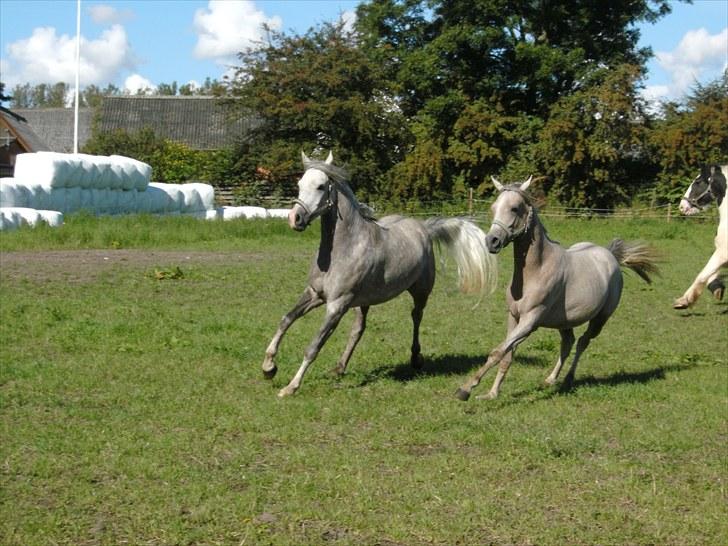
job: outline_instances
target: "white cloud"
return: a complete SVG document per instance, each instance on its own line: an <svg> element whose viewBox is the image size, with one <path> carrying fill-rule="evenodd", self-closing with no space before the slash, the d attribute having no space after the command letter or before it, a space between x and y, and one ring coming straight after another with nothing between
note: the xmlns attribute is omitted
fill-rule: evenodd
<svg viewBox="0 0 728 546"><path fill-rule="evenodd" d="M29 83L34 85L39 83L74 82L76 67L76 36L62 35L58 36L54 27L40 27L35 29L29 38L16 41L7 46L8 57L4 59L3 78L10 89L17 84ZM80 76L82 87L90 84L103 85L115 80L121 69L133 69L137 63L123 27L119 25L114 25L103 31L98 39L92 40L81 37L81 65Z"/></svg>
<svg viewBox="0 0 728 546"><path fill-rule="evenodd" d="M136 94L142 91L146 94L151 94L155 91L156 87L151 81L138 74L133 74L125 79L123 90L127 93L132 94Z"/></svg>
<svg viewBox="0 0 728 546"><path fill-rule="evenodd" d="M341 18L343 21L345 30L349 31L353 31L356 20L356 11L346 11L341 14Z"/></svg>
<svg viewBox="0 0 728 546"><path fill-rule="evenodd" d="M194 17L194 28L198 35L198 40L194 50L195 57L205 59L213 59L218 63L223 64L231 62L237 53L255 45L263 38L263 24L267 25L273 29L279 29L282 24L280 17L276 16L271 18L267 17L264 12L258 9L252 0L209 0L207 8L197 10Z"/></svg>
<svg viewBox="0 0 728 546"><path fill-rule="evenodd" d="M696 82L705 83L706 78L714 78L720 70L725 69L728 64L728 26L720 33L713 35L703 28L689 31L685 34L676 48L669 52L660 51L655 54L658 63L669 75L671 79L666 95L672 98L678 98L684 95Z"/></svg>
<svg viewBox="0 0 728 546"><path fill-rule="evenodd" d="M96 5L93 5L88 8L88 12L93 22L101 25L122 23L128 21L133 18L133 13L128 10L120 11L112 6L103 4Z"/></svg>

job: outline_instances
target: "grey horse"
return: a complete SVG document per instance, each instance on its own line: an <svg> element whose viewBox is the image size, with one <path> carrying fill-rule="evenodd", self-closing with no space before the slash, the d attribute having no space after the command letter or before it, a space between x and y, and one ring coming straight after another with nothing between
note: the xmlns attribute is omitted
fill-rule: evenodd
<svg viewBox="0 0 728 546"><path fill-rule="evenodd" d="M555 383L575 341L573 328L587 322L587 329L577 342L576 352L565 380L566 387L572 384L579 359L593 338L597 336L619 304L623 283L620 266L627 266L649 283L651 273L658 273L654 258L648 246L640 243L629 244L617 238L606 248L586 242L578 243L566 249L548 238L546 231L539 218L532 197L526 192L532 179L520 184L504 186L493 177L493 182L500 193L491 208L493 222L486 239L490 252L497 253L512 242L514 255L514 273L507 292L508 316L508 331L505 340L490 353L485 364L457 390L456 396L465 402L489 369L500 364L494 383L490 391L478 398L491 399L497 397L502 382L510 366L515 348L539 327L559 329L561 336L560 356L552 372L546 379L546 384L551 385Z"/></svg>
<svg viewBox="0 0 728 546"><path fill-rule="evenodd" d="M369 307L390 300L406 290L415 301L411 315L414 327L411 350L411 365L421 367L422 359L419 338L419 325L435 280L435 263L432 242L441 243L450 250L457 265L461 290L481 294L493 288L496 278L495 259L487 250L484 232L469 220L457 218L431 218L424 221L395 215L376 220L369 209L358 202L347 181L345 171L334 166L331 152L325 161L314 161L301 153L305 171L298 183L299 193L288 219L291 229L302 231L317 217L321 217L321 236L319 248L310 268L307 286L292 310L283 317L266 351L262 368L265 378L272 378L278 371L274 360L283 336L293 322L314 308L326 304L325 318L318 332L305 351L303 361L298 371L288 385L279 391L279 398L293 394L300 386L305 372L347 311L353 308L356 314L347 345L335 369L336 373L343 374L354 350L364 331Z"/></svg>

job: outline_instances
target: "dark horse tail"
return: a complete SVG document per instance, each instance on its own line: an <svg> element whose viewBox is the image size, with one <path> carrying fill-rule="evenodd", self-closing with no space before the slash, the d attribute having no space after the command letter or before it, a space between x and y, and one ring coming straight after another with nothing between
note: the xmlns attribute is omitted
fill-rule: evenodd
<svg viewBox="0 0 728 546"><path fill-rule="evenodd" d="M657 266L657 258L654 249L645 243L639 242L626 242L621 239L614 239L607 248L616 258L620 266L625 266L633 271L648 283L653 282L649 274L659 275L659 270Z"/></svg>

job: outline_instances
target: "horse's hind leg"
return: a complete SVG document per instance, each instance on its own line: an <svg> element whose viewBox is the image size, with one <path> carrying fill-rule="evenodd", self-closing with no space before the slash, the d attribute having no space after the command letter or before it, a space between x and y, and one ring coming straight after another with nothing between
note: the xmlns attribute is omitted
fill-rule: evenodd
<svg viewBox="0 0 728 546"><path fill-rule="evenodd" d="M369 308L368 306L363 306L355 309L355 318L352 327L347 345L339 361L334 369L334 373L338 375L342 375L345 373L347 366L352 354L363 334L366 326L366 319Z"/></svg>
<svg viewBox="0 0 728 546"><path fill-rule="evenodd" d="M412 367L418 369L423 366L424 360L421 354L421 348L419 340L419 332L420 326L429 295L427 292L420 292L410 291L414 301L414 306L411 313L413 324L413 336L411 350L411 358L410 363Z"/></svg>
<svg viewBox="0 0 728 546"><path fill-rule="evenodd" d="M572 328L560 330L561 338L560 356L550 375L546 378L545 383L547 385L554 385L558 377L563 365L567 358L574 344L575 338Z"/></svg>
<svg viewBox="0 0 728 546"><path fill-rule="evenodd" d="M580 357L587 348L591 340L597 337L610 316L599 315L590 321L586 330L579 338L576 344L576 350L569 370L564 379L564 388L570 389L573 385L575 373Z"/></svg>
<svg viewBox="0 0 728 546"><path fill-rule="evenodd" d="M277 369L274 359L281 341L285 333L292 323L311 310L321 305L324 301L311 287L307 287L292 310L283 317L280 322L278 328L266 350L264 361L262 365L263 374L265 378L271 379L276 375Z"/></svg>

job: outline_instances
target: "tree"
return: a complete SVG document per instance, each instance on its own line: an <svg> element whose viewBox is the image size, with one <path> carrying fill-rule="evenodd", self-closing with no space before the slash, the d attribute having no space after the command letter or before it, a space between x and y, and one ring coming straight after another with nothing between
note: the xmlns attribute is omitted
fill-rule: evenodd
<svg viewBox="0 0 728 546"><path fill-rule="evenodd" d="M269 31L269 41L260 48L242 53L236 79L230 86L240 115L250 118L254 112L255 125L249 138L240 143L240 172L248 184L265 183L278 192L291 193L295 190L292 184L300 170L299 157L302 149L310 153L321 153L325 150L333 150L338 161L346 163L352 176L353 185L363 194L376 192L382 174L401 159L407 136L404 119L384 88L381 67L365 55L363 50L357 46L354 34L346 30L342 21L333 24L327 23L298 37Z"/></svg>
<svg viewBox="0 0 728 546"><path fill-rule="evenodd" d="M664 201L673 202L683 194L690 180L694 178L701 164L715 163L724 164L728 163L728 69L718 79L705 85L697 84L682 103L669 103L664 106L661 118L656 121L654 130L650 134L650 140L654 161L660 169L655 193Z"/></svg>
<svg viewBox="0 0 728 546"><path fill-rule="evenodd" d="M644 106L637 95L635 82L640 76L641 68L633 65L622 65L609 69L600 70L578 90L555 103L543 128L539 133L534 153L540 173L550 177L546 188L563 204L576 207L608 208L620 203L627 203L646 178L645 173L649 172L649 156L647 144L648 119L644 112Z"/></svg>
<svg viewBox="0 0 728 546"><path fill-rule="evenodd" d="M415 123L417 138L405 162L411 164L397 167L401 188L411 187L413 196L427 190L446 195L458 184L478 188L485 173L500 170L521 170L524 157L532 156L531 140L559 102L566 108L565 98L578 94L577 103L584 99L584 87L607 70L630 65L632 85L638 85L650 50L638 47L639 34L634 25L641 20L654 21L669 11L669 0L617 0L608 3L591 0L556 2L549 0L372 0L359 6L356 19L362 48L383 67L401 111ZM600 131L609 131L607 124L601 124ZM602 196L594 196L593 200L603 202ZM641 113L630 112L629 119Z"/></svg>

